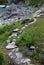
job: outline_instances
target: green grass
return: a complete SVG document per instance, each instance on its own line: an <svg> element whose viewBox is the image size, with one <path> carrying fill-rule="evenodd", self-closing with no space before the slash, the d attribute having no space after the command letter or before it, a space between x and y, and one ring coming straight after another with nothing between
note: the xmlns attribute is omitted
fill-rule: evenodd
<svg viewBox="0 0 44 65"><path fill-rule="evenodd" d="M28 23L33 21L33 19L29 20L25 21L27 20L20 21L14 22L16 23L7 24L0 26L0 43L2 40L2 42L6 40L9 35L11 34L13 29L17 28L21 29L20 28L26 24L28 24Z"/></svg>
<svg viewBox="0 0 44 65"><path fill-rule="evenodd" d="M25 31L20 35L26 37L28 34L33 35L34 35L34 36L36 39L36 43L44 43L44 16L40 16L42 17L38 18L37 22L31 25L27 28L26 27ZM24 36L25 32L27 35Z"/></svg>
<svg viewBox="0 0 44 65"><path fill-rule="evenodd" d="M19 39L17 39L16 44L17 46L19 46L21 52L21 50L25 57L26 56L26 57L30 57L30 55L27 54L25 50L25 47L27 47L28 46L28 43L30 45L30 42L32 42L31 44L33 45L32 43L33 43L32 41L33 41L33 38L35 38L35 42L34 42L34 45L36 48L35 49L36 50L36 53L34 53L35 55L33 55L33 59L40 59L41 57L39 57L39 55L38 55L39 53L44 53L44 50L41 49L44 49L44 16L41 16L40 18L38 18L38 20L36 21L37 22L31 25L24 30L24 32L22 32L22 34L21 34ZM32 59L32 56L31 56ZM37 54L36 54L37 53Z"/></svg>

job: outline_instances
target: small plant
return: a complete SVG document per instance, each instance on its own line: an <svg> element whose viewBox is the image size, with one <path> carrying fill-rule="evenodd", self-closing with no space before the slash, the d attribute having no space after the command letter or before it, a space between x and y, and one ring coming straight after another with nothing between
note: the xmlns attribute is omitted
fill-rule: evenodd
<svg viewBox="0 0 44 65"><path fill-rule="evenodd" d="M37 60L41 59L40 58L39 54L37 52L33 52L33 53L32 57Z"/></svg>
<svg viewBox="0 0 44 65"><path fill-rule="evenodd" d="M16 44L20 46L21 45L22 45L25 46L23 45L30 47L30 46L35 44L35 38L33 34L28 32L24 32L24 34L23 32L18 40L17 38Z"/></svg>
<svg viewBox="0 0 44 65"><path fill-rule="evenodd" d="M3 53L0 53L0 65L6 65L6 61L3 55Z"/></svg>

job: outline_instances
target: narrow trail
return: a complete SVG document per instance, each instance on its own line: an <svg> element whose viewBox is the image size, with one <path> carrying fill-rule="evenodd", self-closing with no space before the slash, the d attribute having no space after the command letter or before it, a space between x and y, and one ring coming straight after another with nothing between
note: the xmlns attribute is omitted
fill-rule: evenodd
<svg viewBox="0 0 44 65"><path fill-rule="evenodd" d="M40 8L37 12L34 13L32 17L33 17L34 21L32 22L27 25L27 24L20 29L24 28L23 29L23 30L30 25L34 24L37 20L38 16L39 15L39 17L44 14L40 13L42 14L39 14L43 9L44 11L44 7ZM15 62L8 56L8 50L4 49L5 50L5 54L8 60L8 62L9 64L7 65L18 65L13 63ZM22 31L22 30L21 29L21 31Z"/></svg>

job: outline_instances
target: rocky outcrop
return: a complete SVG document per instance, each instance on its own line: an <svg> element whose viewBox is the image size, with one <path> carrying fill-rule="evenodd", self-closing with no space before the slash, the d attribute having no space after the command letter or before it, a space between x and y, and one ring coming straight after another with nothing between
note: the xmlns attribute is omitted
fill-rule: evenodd
<svg viewBox="0 0 44 65"><path fill-rule="evenodd" d="M26 19L29 19L29 16L34 12L38 9L37 8L27 7L21 7L17 5L13 4L9 4L11 5L6 6L6 8L0 7L0 24L4 24L8 23L12 22L10 23L14 22Z"/></svg>

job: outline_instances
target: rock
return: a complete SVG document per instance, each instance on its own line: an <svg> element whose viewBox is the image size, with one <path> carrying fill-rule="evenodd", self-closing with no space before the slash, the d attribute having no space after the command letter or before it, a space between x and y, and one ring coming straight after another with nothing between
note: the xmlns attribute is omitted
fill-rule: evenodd
<svg viewBox="0 0 44 65"><path fill-rule="evenodd" d="M39 53L40 57L44 58L44 53L40 53L40 55Z"/></svg>
<svg viewBox="0 0 44 65"><path fill-rule="evenodd" d="M16 39L11 40L14 42L16 42Z"/></svg>
<svg viewBox="0 0 44 65"><path fill-rule="evenodd" d="M35 46L31 46L30 49L34 50L35 48Z"/></svg>
<svg viewBox="0 0 44 65"><path fill-rule="evenodd" d="M18 32L20 30L18 29L14 29L13 32Z"/></svg>
<svg viewBox="0 0 44 65"><path fill-rule="evenodd" d="M16 54L17 59L23 58L22 57L22 53L18 52Z"/></svg>
<svg viewBox="0 0 44 65"><path fill-rule="evenodd" d="M12 46L13 45L17 44L15 42L11 42Z"/></svg>
<svg viewBox="0 0 44 65"><path fill-rule="evenodd" d="M7 43L9 44L10 43L10 39L6 40Z"/></svg>
<svg viewBox="0 0 44 65"><path fill-rule="evenodd" d="M0 8L5 8L5 5L0 5Z"/></svg>
<svg viewBox="0 0 44 65"><path fill-rule="evenodd" d="M21 61L21 63L31 62L31 59L25 58L24 60L24 57Z"/></svg>
<svg viewBox="0 0 44 65"><path fill-rule="evenodd" d="M25 26L21 28L21 31L25 29Z"/></svg>
<svg viewBox="0 0 44 65"><path fill-rule="evenodd" d="M11 39L11 36L9 36L8 39Z"/></svg>
<svg viewBox="0 0 44 65"><path fill-rule="evenodd" d="M18 52L19 50L19 48L16 48L11 51L13 52Z"/></svg>
<svg viewBox="0 0 44 65"><path fill-rule="evenodd" d="M28 27L28 25L25 25L25 27Z"/></svg>
<svg viewBox="0 0 44 65"><path fill-rule="evenodd" d="M12 54L12 52L11 52L7 55L11 56Z"/></svg>
<svg viewBox="0 0 44 65"><path fill-rule="evenodd" d="M6 47L6 49L13 49L17 47L18 46L16 46L12 44L8 44Z"/></svg>
<svg viewBox="0 0 44 65"><path fill-rule="evenodd" d="M16 38L17 34L18 33L12 33L12 35L10 36L14 37L15 36Z"/></svg>

